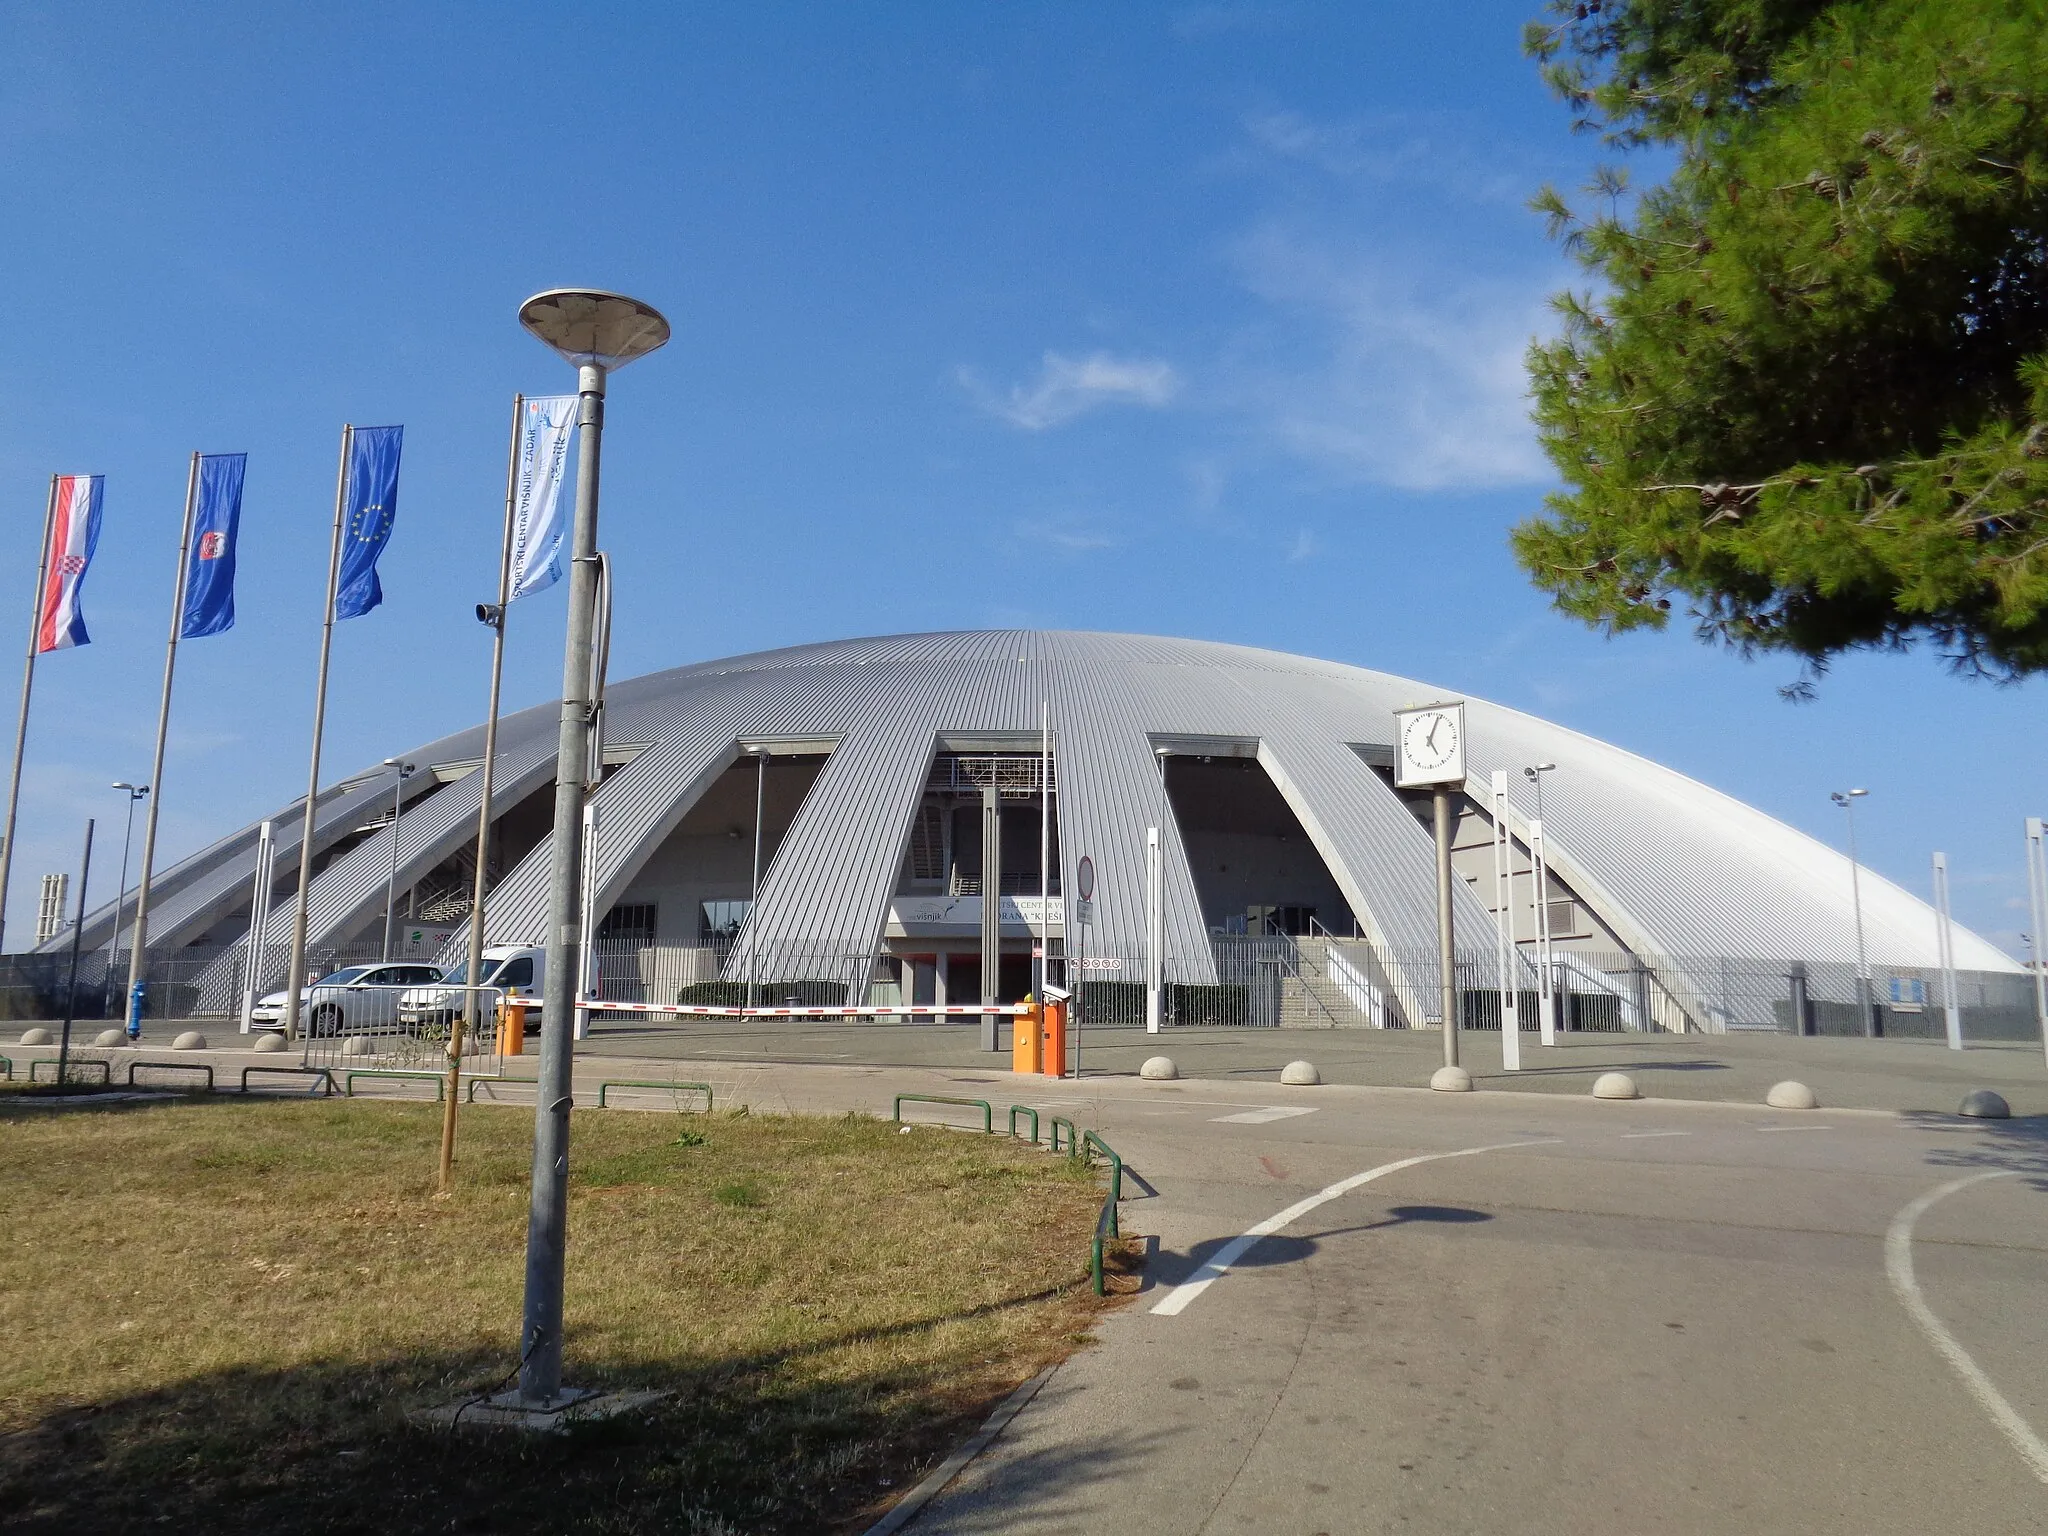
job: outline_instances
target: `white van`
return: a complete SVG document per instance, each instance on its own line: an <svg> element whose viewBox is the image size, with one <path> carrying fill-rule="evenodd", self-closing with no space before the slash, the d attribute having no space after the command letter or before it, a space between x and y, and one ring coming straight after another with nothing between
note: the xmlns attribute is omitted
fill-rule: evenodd
<svg viewBox="0 0 2048 1536"><path fill-rule="evenodd" d="M523 1002L527 1008L526 1023L529 1034L539 1028L546 961L544 949L537 947L501 946L484 949L479 985L500 989L499 997L508 1002ZM448 1025L463 1011L466 993L458 989L467 981L467 961L454 966L442 979L446 986L413 988L401 994L398 1003L399 1018L405 1026ZM490 998L489 1005L494 1011L498 998Z"/></svg>

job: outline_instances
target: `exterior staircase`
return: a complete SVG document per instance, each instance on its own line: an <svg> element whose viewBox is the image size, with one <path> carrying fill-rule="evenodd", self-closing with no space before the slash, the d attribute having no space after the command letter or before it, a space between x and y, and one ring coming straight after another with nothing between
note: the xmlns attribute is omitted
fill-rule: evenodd
<svg viewBox="0 0 2048 1536"><path fill-rule="evenodd" d="M1375 1022L1332 973L1332 941L1318 937L1302 937L1296 940L1297 965L1283 980L1279 1023L1286 1028L1375 1028Z"/></svg>

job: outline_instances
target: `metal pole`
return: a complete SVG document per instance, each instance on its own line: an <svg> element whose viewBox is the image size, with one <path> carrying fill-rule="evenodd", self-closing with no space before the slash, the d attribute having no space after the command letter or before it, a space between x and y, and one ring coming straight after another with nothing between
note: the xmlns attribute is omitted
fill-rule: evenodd
<svg viewBox="0 0 2048 1536"><path fill-rule="evenodd" d="M1860 900L1860 861L1857 848L1853 798L1844 797L1843 804L1847 814L1849 847L1852 869L1852 903L1856 941L1858 992L1863 1015L1864 1032L1867 1038L1876 1038L1882 1034L1868 961Z"/></svg>
<svg viewBox="0 0 2048 1536"><path fill-rule="evenodd" d="M1037 938L1034 947L1034 995L1043 1003L1049 972L1049 867L1051 843L1051 752L1049 718L1049 701L1042 701L1041 718L1040 790L1041 809L1040 848L1040 901Z"/></svg>
<svg viewBox="0 0 2048 1536"><path fill-rule="evenodd" d="M451 1187L465 1026L483 1029L481 990L490 835L507 611L509 607L518 457L524 395L515 393L508 456L504 523L497 600L490 619L493 639L489 701L480 774L480 798L467 958L464 973L467 986L466 1003L451 1022L438 1180L440 1190Z"/></svg>
<svg viewBox="0 0 2048 1536"><path fill-rule="evenodd" d="M78 894L77 917L74 923L64 1015L61 1030L58 1081L60 1086L67 1080L69 1048L75 1014L77 975L86 902L94 822L88 818L85 835Z"/></svg>
<svg viewBox="0 0 2048 1536"><path fill-rule="evenodd" d="M2026 821L2028 883L2032 922L2032 941L2031 960L2038 1022L2045 1052L2048 1052L2048 973L2043 966L2043 927L2044 909L2048 909L2048 848L2044 848L2044 824L2042 818L2030 817Z"/></svg>
<svg viewBox="0 0 2048 1536"><path fill-rule="evenodd" d="M293 926L285 984L284 1034L289 1041L297 1038L307 939L309 889L312 878L316 808L331 646L353 432L352 425L344 425L336 488L334 517L312 731L308 785L303 811L299 866Z"/></svg>
<svg viewBox="0 0 2048 1536"><path fill-rule="evenodd" d="M583 864L580 884L581 898L578 921L581 963L578 974L576 992L579 1002L574 1018L573 1039L580 1041L587 1038L590 1009L581 1005L582 1001L602 994L601 958L594 953L599 916L595 910L598 885L598 866L600 827L600 809L592 800L586 800L583 810Z"/></svg>
<svg viewBox="0 0 2048 1536"><path fill-rule="evenodd" d="M381 960L390 961L395 917L395 886L399 863L398 840L402 815L402 795L403 785L411 770L411 764L390 763L394 770L394 813L391 828L391 853L387 873L387 908Z"/></svg>
<svg viewBox="0 0 2048 1536"><path fill-rule="evenodd" d="M133 813L135 802L150 791L145 785L138 794L135 786L120 785L127 795L123 850L120 878L117 887L116 908L105 973L107 983L111 983L114 971L121 927L132 833Z"/></svg>
<svg viewBox="0 0 2048 1536"><path fill-rule="evenodd" d="M1161 1031L1163 970L1161 952L1162 933L1161 866L1161 829L1154 825L1146 830L1146 986L1145 1017L1147 1034L1157 1034Z"/></svg>
<svg viewBox="0 0 2048 1536"><path fill-rule="evenodd" d="M1943 979L1943 997L1947 1042L1951 1050L1963 1050L1957 980L1955 971L1948 871L1945 853L1935 852L1932 857L1934 894L1936 898L1939 958Z"/></svg>
<svg viewBox="0 0 2048 1536"><path fill-rule="evenodd" d="M765 771L769 755L765 747L757 746L752 748L757 764L757 794L756 815L753 830L753 850L752 877L746 927L748 940L747 973L745 1007L757 1007L758 966L758 927L756 921L761 875L765 802Z"/></svg>
<svg viewBox="0 0 2048 1536"><path fill-rule="evenodd" d="M981 1045L985 1051L998 1051L998 1021L993 1009L999 997L1000 968L1001 796L992 774L982 793L981 1001L985 1011L981 1017Z"/></svg>
<svg viewBox="0 0 2048 1536"><path fill-rule="evenodd" d="M1534 910L1538 969L1539 1039L1543 1046L1555 1046L1557 1019L1552 970L1549 953L1547 883L1547 867L1543 823L1540 815L1529 822L1528 838L1531 855L1532 899Z"/></svg>
<svg viewBox="0 0 2048 1536"><path fill-rule="evenodd" d="M1508 776L1503 769L1491 773L1490 787L1493 824L1496 905L1499 915L1496 937L1496 958L1504 1071L1519 1071L1521 1067L1519 1028L1517 954L1514 937L1513 890L1513 846L1508 825Z"/></svg>
<svg viewBox="0 0 2048 1536"><path fill-rule="evenodd" d="M253 1031L253 1011L261 981L268 912L274 871L274 824L270 819L260 823L256 854L256 867L252 888L250 925L244 940L246 952L245 979L241 1008L239 1033L247 1034Z"/></svg>
<svg viewBox="0 0 2048 1536"><path fill-rule="evenodd" d="M1451 787L1440 783L1433 790L1433 814L1436 848L1438 938L1444 1065L1459 1065L1459 998L1456 975L1453 918L1451 843Z"/></svg>
<svg viewBox="0 0 2048 1536"><path fill-rule="evenodd" d="M127 1033L131 1040L140 1038L148 947L148 912L168 726L177 649L185 601L188 559L194 518L199 453L191 455L160 700L159 718L150 781L152 792L145 818L145 829L133 923L127 994Z"/></svg>
<svg viewBox="0 0 2048 1536"><path fill-rule="evenodd" d="M591 664L595 618L598 491L606 373L596 362L579 366L579 454L559 728L535 1139L526 1259L519 1398L529 1408L552 1408L562 1399L563 1315L575 989L579 971L583 809L589 740Z"/></svg>
<svg viewBox="0 0 2048 1536"><path fill-rule="evenodd" d="M1556 1046L1558 1013L1550 928L1547 853L1542 834L1543 818L1542 774L1552 766L1545 764L1524 771L1535 787L1536 809L1531 835L1534 924L1539 972L1539 1036L1542 1046Z"/></svg>
<svg viewBox="0 0 2048 1536"><path fill-rule="evenodd" d="M52 474L46 505L46 514L34 588L31 620L12 763L4 830L0 832L0 953L4 953L4 928L5 906L14 848L17 812L34 671L44 597L58 476Z"/></svg>

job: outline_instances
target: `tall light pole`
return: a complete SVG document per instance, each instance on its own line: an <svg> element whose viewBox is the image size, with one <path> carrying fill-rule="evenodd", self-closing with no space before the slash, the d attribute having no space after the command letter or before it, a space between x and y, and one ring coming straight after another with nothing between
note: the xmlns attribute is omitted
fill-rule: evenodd
<svg viewBox="0 0 2048 1536"><path fill-rule="evenodd" d="M757 794L753 833L753 856L749 906L745 922L748 937L746 1006L755 1007L758 981L758 928L756 923L761 876L763 835L765 808L765 772L770 752L766 746L756 746L749 749L755 757L757 766Z"/></svg>
<svg viewBox="0 0 2048 1536"><path fill-rule="evenodd" d="M1543 819L1543 775L1556 769L1555 762L1545 762L1523 768L1524 777L1534 786L1536 809L1530 836L1534 913L1539 977L1539 1038L1544 1046L1555 1046L1558 1020L1550 932L1546 830Z"/></svg>
<svg viewBox="0 0 2048 1536"><path fill-rule="evenodd" d="M665 318L643 302L604 291L559 289L540 293L520 306L520 324L578 369L578 464L558 740L540 1057L526 1261L519 1386L510 1406L549 1414L589 1395L589 1391L562 1386L563 1310L575 981L579 975L583 812L593 708L593 664L598 576L597 525L601 442L607 374L666 344L671 330Z"/></svg>
<svg viewBox="0 0 2048 1536"><path fill-rule="evenodd" d="M1844 792L1831 792L1831 800L1845 811L1847 819L1847 835L1852 877L1852 898L1857 958L1857 975L1859 1002L1866 1037L1875 1038L1882 1034L1867 956L1860 900L1860 864L1857 848L1854 814L1854 801L1869 794L1866 788L1854 788Z"/></svg>
<svg viewBox="0 0 2048 1536"><path fill-rule="evenodd" d="M120 879L117 885L116 906L112 935L110 939L106 973L107 981L110 987L113 978L121 926L135 804L150 793L150 785L136 785L117 780L110 787L127 792L126 823Z"/></svg>
<svg viewBox="0 0 2048 1536"><path fill-rule="evenodd" d="M399 863L398 837L402 815L402 795L404 782L415 770L415 765L393 758L382 760L382 766L394 770L394 803L391 827L391 855L388 866L387 881L387 909L383 940L382 959L388 963L391 957L395 909L395 885Z"/></svg>
<svg viewBox="0 0 2048 1536"><path fill-rule="evenodd" d="M1163 958L1164 931L1163 894L1163 834L1169 807L1166 786L1166 762L1171 750L1162 745L1154 748L1158 768L1160 813L1158 825L1147 829L1146 856L1146 1027L1148 1033L1159 1034L1163 1023L1165 982Z"/></svg>

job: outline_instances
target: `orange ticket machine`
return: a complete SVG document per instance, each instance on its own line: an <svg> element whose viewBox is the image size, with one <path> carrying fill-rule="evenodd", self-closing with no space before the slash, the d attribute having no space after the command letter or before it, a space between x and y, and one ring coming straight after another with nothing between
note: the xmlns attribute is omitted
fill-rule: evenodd
<svg viewBox="0 0 2048 1536"><path fill-rule="evenodd" d="M1067 1061L1067 1025L1071 995L1067 990L1048 983L1045 988L1046 1000L1039 1010L1040 1056L1039 1070L1045 1075L1064 1078Z"/></svg>

